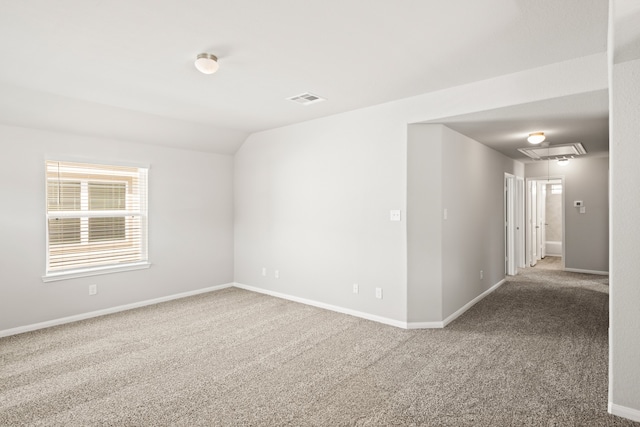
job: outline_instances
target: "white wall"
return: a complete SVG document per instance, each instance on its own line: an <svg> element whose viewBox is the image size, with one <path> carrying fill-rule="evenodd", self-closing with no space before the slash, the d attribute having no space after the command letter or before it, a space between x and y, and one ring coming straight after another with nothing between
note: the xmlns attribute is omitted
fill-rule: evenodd
<svg viewBox="0 0 640 427"><path fill-rule="evenodd" d="M406 217L400 222L389 222L389 209L407 211L407 124L606 88L606 68L601 54L587 57L534 69L252 135L234 158L230 157L114 140L4 126L2 130L3 158L20 159L3 168L1 190L23 211L2 210L3 238L0 249L3 258L0 300L3 305L1 330L146 300L235 281L401 321L407 321L407 248ZM150 163L150 255L153 266L147 270L43 284L40 278L44 271L44 190L42 164L46 154ZM86 287L97 283L99 295L89 298ZM383 300L374 297L375 286L384 289ZM204 183L198 187L185 187L198 177ZM360 295L350 292L355 282L361 285ZM275 269L280 270L280 279L273 278ZM267 278L260 275L264 266L268 271ZM184 201L184 207L177 208L175 201Z"/></svg>
<svg viewBox="0 0 640 427"><path fill-rule="evenodd" d="M640 58L632 61L617 63L613 66L611 97L611 140L610 144L611 166L611 251L610 302L611 306L610 327L610 404L616 405L613 412L619 414L627 408L632 410L633 419L640 422L640 225L639 219L640 205L640 192L638 188L640 181L640 168L638 164L640 157L640 75Z"/></svg>
<svg viewBox="0 0 640 427"><path fill-rule="evenodd" d="M458 87L251 135L235 156L235 280L244 285L362 312L401 322L407 322L407 245L406 222L389 222L389 209L401 209L407 213L407 124L449 116L606 88L606 64L604 54L579 59ZM499 267L490 266L483 284L471 284L472 289L461 298L449 297L448 311L490 282L496 281ZM484 254L476 251L471 267L479 277L479 269L489 260L483 260ZM374 298L374 287L383 287L384 298L380 300ZM352 295L352 283L360 283L360 294ZM262 268L268 269L267 277L261 276ZM498 167L494 173L503 174L504 169ZM273 277L276 269L280 271L280 278ZM471 163L474 168L481 163Z"/></svg>
<svg viewBox="0 0 640 427"><path fill-rule="evenodd" d="M611 204L610 239L611 272L610 276L609 381L609 412L640 421L640 371L638 362L640 357L640 281L640 226L637 218L640 207L640 193L637 186L640 181L640 169L637 164L640 157L640 59L640 10L636 0L610 0L609 65L610 93L610 164L611 172L610 195Z"/></svg>
<svg viewBox="0 0 640 427"><path fill-rule="evenodd" d="M544 161L526 164L525 173L527 178L564 177L563 197L565 204L565 257L564 261L566 269L584 270L596 272L609 272L609 196L608 192L609 170L609 161L608 157L593 158L587 157L572 159L567 166L559 166L556 161L548 162ZM582 200L586 208L586 214L580 214L578 208L573 207L573 201Z"/></svg>
<svg viewBox="0 0 640 427"><path fill-rule="evenodd" d="M640 286L638 280L640 276L640 226L638 222L638 212L640 208L640 193L637 187L640 180L640 169L637 162L640 157L640 60L640 12L636 0L610 0L610 17L609 73L610 83L610 135L611 194L610 255L611 264L610 287L610 319L609 340L610 344L609 401L610 412L640 421L640 370L638 366L640 351Z"/></svg>
<svg viewBox="0 0 640 427"><path fill-rule="evenodd" d="M407 229L408 251L408 322L442 322L505 277L504 173L524 177L524 165L442 125L415 124L409 127L408 154L408 220ZM444 209L448 211L444 220Z"/></svg>
<svg viewBox="0 0 640 427"><path fill-rule="evenodd" d="M444 126L442 144L443 148L442 203L448 212L448 219L442 222L443 260L443 315L445 319L457 311L466 304L505 278L504 179L505 173L522 177L524 173L524 165L505 156L471 139ZM484 278L479 278L482 269Z"/></svg>
<svg viewBox="0 0 640 427"><path fill-rule="evenodd" d="M0 331L81 314L208 287L233 282L233 228L232 189L233 161L231 156L165 148L148 145L6 126L0 126L0 141L2 156L0 171L0 228ZM44 160L47 156L83 158L89 161L115 161L149 164L149 255L152 265L149 269L44 283L41 278L45 271L45 187ZM88 296L88 284L98 284L98 295Z"/></svg>
<svg viewBox="0 0 640 427"><path fill-rule="evenodd" d="M412 323L431 322L440 322L444 319L442 303L443 299L443 226L442 194L443 142L444 125L433 125L415 124L408 127L407 156L407 311L407 320Z"/></svg>
<svg viewBox="0 0 640 427"><path fill-rule="evenodd" d="M389 210L396 209L405 210L405 128L387 120L375 120L365 115L351 113L327 119L309 122L251 135L235 156L235 280L242 284L398 320L406 319L405 222L389 222ZM383 288L383 300L375 298L375 287ZM352 294L352 283L359 283L360 294ZM269 272L267 277L261 276L263 266ZM273 276L276 268L280 275L279 280Z"/></svg>

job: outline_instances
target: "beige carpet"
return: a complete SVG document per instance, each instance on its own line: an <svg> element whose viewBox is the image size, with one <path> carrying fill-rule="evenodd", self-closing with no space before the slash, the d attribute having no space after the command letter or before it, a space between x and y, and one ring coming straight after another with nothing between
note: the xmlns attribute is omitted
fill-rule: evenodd
<svg viewBox="0 0 640 427"><path fill-rule="evenodd" d="M550 270L562 270L562 257L552 256L546 256L546 257L538 261L533 268L537 269Z"/></svg>
<svg viewBox="0 0 640 427"><path fill-rule="evenodd" d="M635 425L607 413L607 277L531 269L525 270L443 330L408 331L242 290L230 289L16 336L0 339L0 426L34 425L43 426L255 426L586 426Z"/></svg>

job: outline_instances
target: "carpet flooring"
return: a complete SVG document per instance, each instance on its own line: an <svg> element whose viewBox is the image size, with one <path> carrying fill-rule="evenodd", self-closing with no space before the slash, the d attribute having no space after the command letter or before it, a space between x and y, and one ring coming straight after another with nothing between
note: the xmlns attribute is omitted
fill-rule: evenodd
<svg viewBox="0 0 640 427"><path fill-rule="evenodd" d="M514 277L443 330L406 330L234 288L0 339L0 426L460 426L624 426L639 425L607 413L607 353L608 289L606 277L529 268Z"/></svg>
<svg viewBox="0 0 640 427"><path fill-rule="evenodd" d="M537 269L550 270L563 270L562 265L562 257L552 256L546 256L546 257L538 261L533 268Z"/></svg>

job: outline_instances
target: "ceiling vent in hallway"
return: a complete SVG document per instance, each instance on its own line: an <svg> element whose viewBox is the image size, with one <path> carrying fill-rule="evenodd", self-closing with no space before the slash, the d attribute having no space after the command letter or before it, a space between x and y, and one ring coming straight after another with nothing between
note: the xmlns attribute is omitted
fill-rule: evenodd
<svg viewBox="0 0 640 427"><path fill-rule="evenodd" d="M573 144L557 145L550 145L543 147L519 148L518 151L532 159L537 160L559 159L564 158L574 158L586 154L586 148L579 142Z"/></svg>
<svg viewBox="0 0 640 427"><path fill-rule="evenodd" d="M308 93L303 93L286 99L302 105L308 105L326 100L326 99L314 94Z"/></svg>

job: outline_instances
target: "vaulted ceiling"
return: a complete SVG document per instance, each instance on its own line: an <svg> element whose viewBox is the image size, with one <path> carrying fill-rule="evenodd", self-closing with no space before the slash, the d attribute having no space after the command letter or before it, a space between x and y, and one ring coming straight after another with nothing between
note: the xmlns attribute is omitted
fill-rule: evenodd
<svg viewBox="0 0 640 427"><path fill-rule="evenodd" d="M225 0L28 0L20 1L0 0L0 123L97 135L224 153L234 153L249 133L273 128L606 51L608 3L601 0L450 0L446 1L336 0ZM500 137L531 119L543 127L546 120L564 120L577 130L588 120L596 136L607 136L607 93L596 93L584 98L559 100L555 102L444 120L448 125L514 157L513 146L507 147ZM208 52L218 56L221 69L214 75L203 75L192 66L197 53ZM324 102L302 107L285 98L308 91L328 99ZM579 135L566 135L568 139L587 138Z"/></svg>

